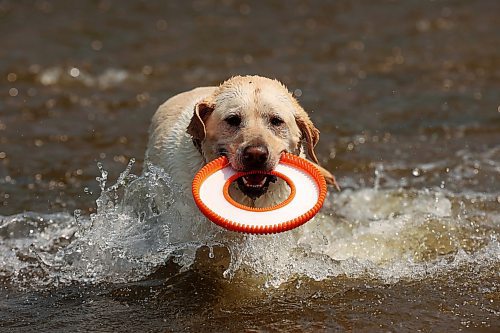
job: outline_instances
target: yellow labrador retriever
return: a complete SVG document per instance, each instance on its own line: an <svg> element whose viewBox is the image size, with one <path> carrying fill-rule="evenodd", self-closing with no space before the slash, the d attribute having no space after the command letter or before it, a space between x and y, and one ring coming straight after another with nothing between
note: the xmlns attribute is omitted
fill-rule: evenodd
<svg viewBox="0 0 500 333"><path fill-rule="evenodd" d="M305 157L306 153L313 162L318 163L314 148L319 139L319 133L304 110L284 85L277 81L258 76L236 76L224 82L219 87L201 87L174 96L161 105L152 119L149 142L146 154L146 161L163 168L185 190L189 190L195 174L204 164L220 156L227 156L233 168L240 171L253 170L271 170L275 168L283 152L288 152ZM285 199L289 190L284 181L277 181L274 177L259 174L240 178L230 190L230 194L236 201L254 207L267 207L278 203ZM320 168L328 183L336 185L334 176L324 168Z"/></svg>

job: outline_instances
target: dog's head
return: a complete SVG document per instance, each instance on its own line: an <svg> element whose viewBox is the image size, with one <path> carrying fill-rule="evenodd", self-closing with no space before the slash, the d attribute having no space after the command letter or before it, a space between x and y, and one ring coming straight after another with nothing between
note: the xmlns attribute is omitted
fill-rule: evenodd
<svg viewBox="0 0 500 333"><path fill-rule="evenodd" d="M195 144L208 162L220 156L227 156L232 167L239 171L261 170L266 171L274 170L283 152L288 152L299 155L305 146L311 160L318 163L314 148L319 139L319 132L312 122L307 114L288 90L278 81L256 76L238 76L230 79L221 84L212 96L196 105L193 116L187 130L192 137ZM266 193L270 182L274 181L274 177L258 174L239 178L238 183L239 188L247 197L256 198ZM324 169L320 168L329 182L334 179L332 175Z"/></svg>

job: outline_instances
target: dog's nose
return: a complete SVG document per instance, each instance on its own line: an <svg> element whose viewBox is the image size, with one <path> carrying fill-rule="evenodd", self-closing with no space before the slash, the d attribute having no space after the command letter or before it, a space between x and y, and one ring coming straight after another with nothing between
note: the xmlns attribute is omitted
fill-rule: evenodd
<svg viewBox="0 0 500 333"><path fill-rule="evenodd" d="M263 168L268 158L269 154L268 149L264 146L249 146L244 149L243 154L243 162L246 168L251 169L259 169Z"/></svg>

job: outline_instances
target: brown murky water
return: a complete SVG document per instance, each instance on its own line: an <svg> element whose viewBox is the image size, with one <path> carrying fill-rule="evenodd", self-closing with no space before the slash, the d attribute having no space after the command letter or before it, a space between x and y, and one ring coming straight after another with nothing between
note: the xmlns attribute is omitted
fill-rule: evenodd
<svg viewBox="0 0 500 333"><path fill-rule="evenodd" d="M2 332L63 332L292 331L497 332L500 328L500 47L499 1L230 1L177 2L157 1L0 1L0 268L0 327ZM141 176L149 122L157 106L173 94L201 85L213 85L235 74L257 74L280 79L295 93L322 133L317 155L335 173L344 191L331 194L317 219L290 233L275 236L245 237L222 231L188 208L190 198L177 194L167 175L151 167ZM152 193L160 194L171 208L159 214L148 207ZM132 157L137 162L129 169L125 168Z"/></svg>

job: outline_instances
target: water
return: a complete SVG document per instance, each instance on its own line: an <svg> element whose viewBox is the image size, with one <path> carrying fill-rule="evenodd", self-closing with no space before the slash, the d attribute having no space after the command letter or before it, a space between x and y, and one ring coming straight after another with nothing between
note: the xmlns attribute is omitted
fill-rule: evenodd
<svg viewBox="0 0 500 333"><path fill-rule="evenodd" d="M0 326L5 332L76 331L393 331L454 331L493 332L499 330L500 206L500 122L497 1L475 2L368 1L324 3L288 2L247 3L230 1L217 5L203 1L184 4L133 1L69 3L68 2L0 2L0 28L4 47L0 52L0 199ZM322 132L317 152L324 165L335 173L343 191L331 191L320 214L301 228L280 235L246 236L222 230L193 210L190 196L182 194L163 171L143 163L149 122L156 107L169 96L192 87L218 83L232 74L254 73L282 79L295 92ZM162 200L166 211L158 211L152 200Z"/></svg>

